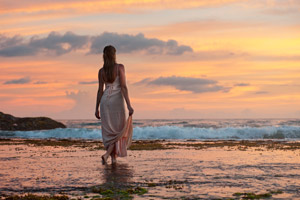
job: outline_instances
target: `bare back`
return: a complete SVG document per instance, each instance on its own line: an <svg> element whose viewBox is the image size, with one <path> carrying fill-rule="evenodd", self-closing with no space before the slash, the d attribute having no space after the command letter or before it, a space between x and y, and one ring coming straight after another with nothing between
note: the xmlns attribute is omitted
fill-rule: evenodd
<svg viewBox="0 0 300 200"><path fill-rule="evenodd" d="M114 81L110 82L107 81L106 75L105 71L103 67L100 69L101 76L104 82L104 83L108 84L106 83L113 83L116 79L119 73L118 74L119 69L117 68L119 68L119 64L116 63L114 67L114 71L113 69L114 73Z"/></svg>

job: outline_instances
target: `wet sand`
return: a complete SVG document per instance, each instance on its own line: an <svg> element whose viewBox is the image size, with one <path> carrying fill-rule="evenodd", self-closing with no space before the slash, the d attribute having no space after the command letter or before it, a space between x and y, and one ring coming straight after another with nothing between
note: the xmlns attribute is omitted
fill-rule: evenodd
<svg viewBox="0 0 300 200"><path fill-rule="evenodd" d="M125 158L118 158L117 165L102 165L100 156L104 153L103 147L100 141L70 140L48 140L0 139L0 146L0 190L1 198L5 200L5 195L11 195L16 194L20 195L28 193L40 195L66 195L70 198L76 199L80 198L89 199L93 198L131 199L160 199L164 198L171 199L240 199L248 195L270 196L274 199L295 199L300 198L300 142L291 142L266 140L258 141L208 141L202 142L194 140L184 141L135 141L128 152L129 156Z"/></svg>

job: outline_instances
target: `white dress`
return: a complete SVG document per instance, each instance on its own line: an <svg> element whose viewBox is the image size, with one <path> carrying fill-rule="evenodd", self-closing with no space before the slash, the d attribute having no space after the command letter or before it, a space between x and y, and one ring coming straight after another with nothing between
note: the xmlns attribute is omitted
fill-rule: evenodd
<svg viewBox="0 0 300 200"><path fill-rule="evenodd" d="M127 148L130 146L132 137L132 116L129 116L127 120L126 118L125 105L124 98L122 94L118 71L118 65L117 68L117 76L113 83L105 83L105 89L102 97L100 103L101 126L102 128L102 136L104 147L107 149L110 145L115 143L115 150L117 156L122 157L127 156Z"/></svg>

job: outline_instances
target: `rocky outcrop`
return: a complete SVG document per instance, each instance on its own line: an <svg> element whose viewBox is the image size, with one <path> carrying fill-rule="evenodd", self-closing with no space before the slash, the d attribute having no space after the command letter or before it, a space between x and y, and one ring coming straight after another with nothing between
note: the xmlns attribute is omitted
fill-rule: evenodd
<svg viewBox="0 0 300 200"><path fill-rule="evenodd" d="M22 131L39 130L50 129L61 128L65 128L67 127L63 124L47 117L24 117L26 118L15 117L11 115L0 112L0 130L16 131L18 130Z"/></svg>

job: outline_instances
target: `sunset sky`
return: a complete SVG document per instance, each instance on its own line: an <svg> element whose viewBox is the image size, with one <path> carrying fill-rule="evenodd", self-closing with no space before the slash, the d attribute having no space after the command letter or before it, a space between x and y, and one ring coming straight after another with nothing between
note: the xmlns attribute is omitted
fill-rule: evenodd
<svg viewBox="0 0 300 200"><path fill-rule="evenodd" d="M129 0L46 0L36 1L30 0L22 1L0 0L0 111L22 117L27 116L48 116L57 119L93 119L98 86L97 79L98 71L102 66L102 51L105 45L112 44L117 48L117 61L125 66L130 97L135 111L134 118L141 118L287 118L300 117L300 0L294 0Z"/></svg>

